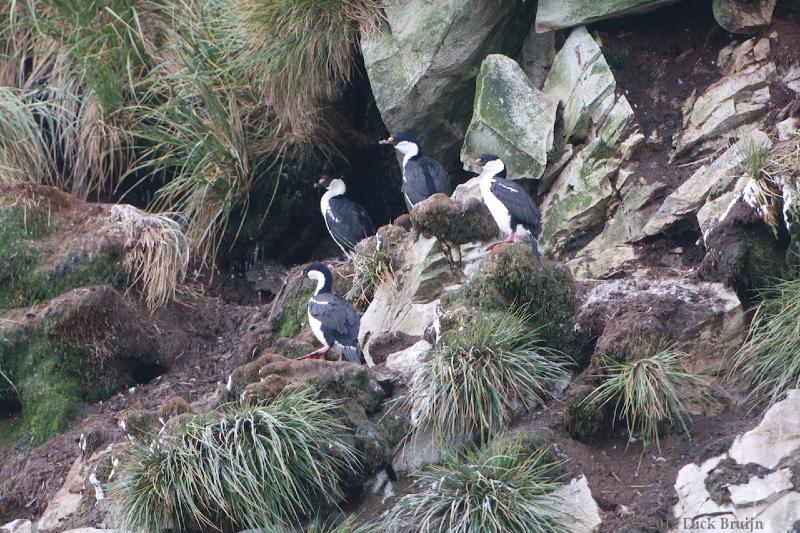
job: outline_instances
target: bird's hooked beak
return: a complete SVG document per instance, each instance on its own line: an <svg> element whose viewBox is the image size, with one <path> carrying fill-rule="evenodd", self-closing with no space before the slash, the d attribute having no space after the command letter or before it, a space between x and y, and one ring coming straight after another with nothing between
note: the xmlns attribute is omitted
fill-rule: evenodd
<svg viewBox="0 0 800 533"><path fill-rule="evenodd" d="M384 145L392 145L392 147L395 143L395 139L392 135L386 139L382 140L379 141L379 144Z"/></svg>
<svg viewBox="0 0 800 533"><path fill-rule="evenodd" d="M317 189L327 189L328 185L329 185L331 180L327 177L323 177L319 179L319 181L314 184L314 188Z"/></svg>

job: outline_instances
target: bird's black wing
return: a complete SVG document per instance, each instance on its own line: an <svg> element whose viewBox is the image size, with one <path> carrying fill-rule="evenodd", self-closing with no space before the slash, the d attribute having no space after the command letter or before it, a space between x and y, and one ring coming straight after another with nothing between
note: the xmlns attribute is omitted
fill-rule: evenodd
<svg viewBox="0 0 800 533"><path fill-rule="evenodd" d="M335 240L347 249L352 249L360 240L375 234L375 229L369 215L364 207L346 198L334 198L329 201L330 210L326 214L327 224Z"/></svg>
<svg viewBox="0 0 800 533"><path fill-rule="evenodd" d="M413 205L422 201L435 193L440 192L450 195L452 191L449 177L443 166L438 161L425 156L410 160L406 165L404 173L403 191Z"/></svg>
<svg viewBox="0 0 800 533"><path fill-rule="evenodd" d="M492 193L505 205L513 219L519 224L523 225L536 236L540 229L540 219L538 209L528 193L517 182L503 178L493 178L490 188Z"/></svg>
<svg viewBox="0 0 800 533"><path fill-rule="evenodd" d="M420 162L424 170L426 177L426 182L429 192L429 196L435 193L443 193L448 195L452 194L452 187L448 173L440 162L432 158L423 155Z"/></svg>
<svg viewBox="0 0 800 533"><path fill-rule="evenodd" d="M327 293L314 296L309 300L308 309L310 315L320 321L324 333L326 328L331 333L334 341L346 346L353 346L357 341L360 324L360 317L351 304L336 295Z"/></svg>

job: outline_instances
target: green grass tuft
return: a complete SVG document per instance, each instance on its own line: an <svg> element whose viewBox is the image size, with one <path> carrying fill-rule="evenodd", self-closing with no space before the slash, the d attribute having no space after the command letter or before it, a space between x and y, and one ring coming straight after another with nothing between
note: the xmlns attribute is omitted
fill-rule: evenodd
<svg viewBox="0 0 800 533"><path fill-rule="evenodd" d="M0 183L10 183L31 181L36 182L45 182L51 179L53 172L51 154L37 121L37 115L43 106L35 102L31 94L7 87L0 87Z"/></svg>
<svg viewBox="0 0 800 533"><path fill-rule="evenodd" d="M524 319L509 313L479 313L464 324L443 333L440 343L431 350L429 359L415 373L404 403L419 423L419 427L430 427L438 440L452 443L475 437L483 441L506 426L516 410L528 410L546 401L556 385L569 377L570 360L562 353L546 347L538 330L531 330L526 327Z"/></svg>
<svg viewBox="0 0 800 533"><path fill-rule="evenodd" d="M342 497L339 481L342 473L359 468L355 452L343 439L345 428L333 419L334 403L320 400L308 389L282 392L272 403L250 407L228 406L218 417L194 421L159 438L153 445L132 444L118 479L110 491L119 506L118 526L123 530L152 533L171 527L176 531L186 531L198 526L211 528L231 524L239 528L276 528L282 525L296 524L300 518L314 513L321 507L335 505Z"/></svg>
<svg viewBox="0 0 800 533"><path fill-rule="evenodd" d="M226 0L222 12L232 37L233 69L240 78L253 81L260 96L273 106L283 127L302 140L317 137L321 107L335 99L345 82L349 81L358 44L359 31L369 33L377 29L383 15L377 0ZM330 142L335 141L335 135L326 139Z"/></svg>
<svg viewBox="0 0 800 533"><path fill-rule="evenodd" d="M662 346L656 348L652 355L634 361L622 362L609 361L602 368L602 384L584 399L584 404L595 404L600 408L612 403L615 419L625 421L630 436L639 435L646 446L654 442L659 446L659 428L663 423L676 422L689 435L687 402L705 403L709 399L706 379L683 370L683 363L690 356L672 346Z"/></svg>
<svg viewBox="0 0 800 533"><path fill-rule="evenodd" d="M558 502L553 494L560 486L554 473L559 464L547 462L548 449L540 449L529 454L518 440L507 441L499 439L479 449L471 449L460 455L451 451L444 454L442 465L431 466L415 474L415 486L420 492L403 496L387 516L386 529L390 532L416 531L421 532L470 532L501 533L515 531L534 533L567 533L575 519L566 515L555 507Z"/></svg>
<svg viewBox="0 0 800 533"><path fill-rule="evenodd" d="M780 400L787 390L800 386L800 278L782 282L774 286L759 291L760 301L756 308L745 343L733 356L729 373L730 378L751 388L748 398L752 403L770 405Z"/></svg>

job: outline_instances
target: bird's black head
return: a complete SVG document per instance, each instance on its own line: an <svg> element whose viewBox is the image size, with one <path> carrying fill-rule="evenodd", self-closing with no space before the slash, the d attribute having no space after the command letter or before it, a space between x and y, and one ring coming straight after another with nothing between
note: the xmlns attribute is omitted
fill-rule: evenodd
<svg viewBox="0 0 800 533"><path fill-rule="evenodd" d="M500 158L494 154L486 153L481 155L475 162L482 167L486 168L488 166L488 170L492 170L494 176L504 178L507 176L506 167Z"/></svg>
<svg viewBox="0 0 800 533"><path fill-rule="evenodd" d="M331 292L332 282L332 274L329 268L324 264L317 261L306 266L303 272L305 276L317 282L317 288L315 294Z"/></svg>
<svg viewBox="0 0 800 533"><path fill-rule="evenodd" d="M325 175L320 176L319 180L314 184L314 188L321 189L329 189L335 180L342 180L342 176L333 174L335 175L323 174Z"/></svg>
<svg viewBox="0 0 800 533"><path fill-rule="evenodd" d="M402 142L412 143L418 146L419 144L414 136L406 132L393 132L387 139L380 141L380 144L387 144L395 146Z"/></svg>

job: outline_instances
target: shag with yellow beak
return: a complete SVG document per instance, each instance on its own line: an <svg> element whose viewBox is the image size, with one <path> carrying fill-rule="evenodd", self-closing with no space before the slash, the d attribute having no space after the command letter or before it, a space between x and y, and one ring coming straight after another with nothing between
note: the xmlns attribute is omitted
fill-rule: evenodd
<svg viewBox="0 0 800 533"><path fill-rule="evenodd" d="M506 178L506 169L504 163L494 154L484 154L475 162L483 168L480 177L480 189L483 199L499 228L508 237L503 241L488 246L487 250L491 250L501 244L512 243L527 237L531 244L534 256L540 257L536 239L540 230L540 218L538 209L530 196L519 184Z"/></svg>
<svg viewBox="0 0 800 533"><path fill-rule="evenodd" d="M413 206L436 193L443 193L449 196L453 192L449 176L442 164L436 160L422 154L418 143L411 135L401 132L391 134L388 139L380 141L380 144L387 144L392 146L403 155L402 168L402 191L410 212Z"/></svg>
<svg viewBox="0 0 800 533"><path fill-rule="evenodd" d="M316 184L315 188L327 189L321 198L320 205L321 211L327 228L332 238L346 256L351 255L357 243L361 240L375 234L374 224L365 208L359 204L345 197L346 189L345 182L341 179L333 179L328 176L322 176Z"/></svg>

